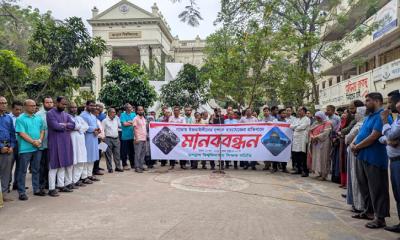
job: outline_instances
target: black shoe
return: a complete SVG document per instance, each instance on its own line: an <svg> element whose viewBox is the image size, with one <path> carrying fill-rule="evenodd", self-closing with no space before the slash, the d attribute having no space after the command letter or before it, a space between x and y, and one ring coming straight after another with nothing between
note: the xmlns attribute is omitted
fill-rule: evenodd
<svg viewBox="0 0 400 240"><path fill-rule="evenodd" d="M135 172L139 173L143 173L143 170L141 169L135 169Z"/></svg>
<svg viewBox="0 0 400 240"><path fill-rule="evenodd" d="M361 213L359 214L353 215L352 218L358 219L369 220L373 220L374 218L369 216L365 213Z"/></svg>
<svg viewBox="0 0 400 240"><path fill-rule="evenodd" d="M58 191L54 189L55 190L50 190L48 193L49 196L54 197L58 197L59 196Z"/></svg>
<svg viewBox="0 0 400 240"><path fill-rule="evenodd" d="M124 170L122 169L116 168L115 171L118 172L124 172Z"/></svg>
<svg viewBox="0 0 400 240"><path fill-rule="evenodd" d="M243 167L244 170L247 170L248 168L248 166Z"/></svg>
<svg viewBox="0 0 400 240"><path fill-rule="evenodd" d="M101 180L95 177L96 176L92 176L87 178L93 182L95 181L99 181Z"/></svg>
<svg viewBox="0 0 400 240"><path fill-rule="evenodd" d="M382 228L386 227L386 223L384 219L379 219L377 218L372 221L366 224L365 227L372 229L375 229Z"/></svg>
<svg viewBox="0 0 400 240"><path fill-rule="evenodd" d="M303 177L308 177L310 175L308 173L304 173L300 176Z"/></svg>
<svg viewBox="0 0 400 240"><path fill-rule="evenodd" d="M75 187L86 187L86 185L79 181L73 185L77 186Z"/></svg>
<svg viewBox="0 0 400 240"><path fill-rule="evenodd" d="M35 196L43 196L41 197L46 196L46 192L44 190L40 190L40 191L34 193Z"/></svg>
<svg viewBox="0 0 400 240"><path fill-rule="evenodd" d="M19 195L19 200L24 201L28 200L29 199L27 195L26 194L23 194Z"/></svg>
<svg viewBox="0 0 400 240"><path fill-rule="evenodd" d="M273 169L272 168L271 173L275 173L279 170L277 169Z"/></svg>
<svg viewBox="0 0 400 240"><path fill-rule="evenodd" d="M202 169L205 170L208 168L206 166L202 166Z"/></svg>
<svg viewBox="0 0 400 240"><path fill-rule="evenodd" d="M166 164L164 163L162 163L161 166L162 167L166 166Z"/></svg>
<svg viewBox="0 0 400 240"><path fill-rule="evenodd" d="M347 198L347 195L345 194L341 194L342 199L343 198Z"/></svg>
<svg viewBox="0 0 400 240"><path fill-rule="evenodd" d="M69 193L73 192L73 190L68 188L69 187L63 187L59 188L59 190L60 192Z"/></svg>
<svg viewBox="0 0 400 240"><path fill-rule="evenodd" d="M257 168L255 166L250 169L254 170L257 170Z"/></svg>
<svg viewBox="0 0 400 240"><path fill-rule="evenodd" d="M66 187L71 190L75 189L79 189L79 186L77 186L74 184L70 184L67 186Z"/></svg>
<svg viewBox="0 0 400 240"><path fill-rule="evenodd" d="M152 165L148 165L147 168L149 169L153 169L155 167Z"/></svg>
<svg viewBox="0 0 400 240"><path fill-rule="evenodd" d="M93 184L92 180L88 179L90 178L87 178L83 179L81 183L84 184Z"/></svg>
<svg viewBox="0 0 400 240"><path fill-rule="evenodd" d="M107 173L113 173L113 170L111 169L107 171L109 172Z"/></svg>
<svg viewBox="0 0 400 240"><path fill-rule="evenodd" d="M399 224L392 226L388 226L384 227L384 230L397 233L400 233L400 224Z"/></svg>

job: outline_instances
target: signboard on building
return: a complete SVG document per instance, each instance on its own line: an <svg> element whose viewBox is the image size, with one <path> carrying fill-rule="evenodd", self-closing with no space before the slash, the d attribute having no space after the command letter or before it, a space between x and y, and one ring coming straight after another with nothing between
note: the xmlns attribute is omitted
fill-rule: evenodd
<svg viewBox="0 0 400 240"><path fill-rule="evenodd" d="M371 71L360 75L339 83L339 84L329 87L320 91L320 105L323 107L330 104L337 106L347 105L352 101L357 99L360 100L364 100L366 95L369 93L372 88L371 82L372 76Z"/></svg>
<svg viewBox="0 0 400 240"><path fill-rule="evenodd" d="M397 28L398 26L398 20L397 16L398 8L398 0L391 0L391 1L378 11L376 15L376 20L374 21L380 23L379 27L377 29L373 34L373 39L374 41L391 32Z"/></svg>
<svg viewBox="0 0 400 240"><path fill-rule="evenodd" d="M400 78L400 59L393 61L381 66L381 67L378 68L373 70L373 80L374 82L379 81L387 81L392 80L398 78Z"/></svg>
<svg viewBox="0 0 400 240"><path fill-rule="evenodd" d="M139 31L125 31L121 32L109 32L109 39L128 39L137 38L141 38L141 32Z"/></svg>

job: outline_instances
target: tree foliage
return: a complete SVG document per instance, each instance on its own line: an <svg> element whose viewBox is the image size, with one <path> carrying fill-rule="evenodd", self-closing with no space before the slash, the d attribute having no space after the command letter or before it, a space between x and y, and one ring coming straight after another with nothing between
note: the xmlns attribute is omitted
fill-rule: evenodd
<svg viewBox="0 0 400 240"><path fill-rule="evenodd" d="M188 105L196 109L202 104L204 104L208 101L209 95L208 80L202 76L201 72L197 68L197 67L190 64L185 64L182 69L179 73L176 79L161 87L161 93L161 97L160 95L161 102L169 106L184 106Z"/></svg>
<svg viewBox="0 0 400 240"><path fill-rule="evenodd" d="M356 6L365 10L365 14L357 19L351 19L346 15L347 11L323 11L322 6L322 0L223 0L218 21L235 33L245 31L250 26L256 23L260 29L269 28L280 39L275 51L282 52L286 52L286 61L290 63L292 69L296 69L298 76L296 81L292 78L282 79L279 81L287 82L288 87L284 84L277 85L286 88L280 90L283 92L293 89L287 93L297 93L306 97L308 93L308 86L311 86L314 103L318 103L319 98L317 86L318 70L321 58L333 63L338 63L345 57L349 55L349 50L345 47L349 42L358 41L375 29L379 23L370 25L360 24L373 14L379 1L375 0L370 0L348 1L348 7L352 8ZM342 38L328 42L322 40L326 30L325 25L330 24L338 30L346 30L346 25L349 21L353 21L357 27L353 32L346 32ZM287 73L285 68L279 67L275 67L274 72L275 76L286 77ZM331 6L329 8L335 9L342 1L336 0L328 1L323 1ZM282 61L282 56L278 56L278 59L273 59L273 61L278 63ZM282 69L283 73L277 74L278 69Z"/></svg>
<svg viewBox="0 0 400 240"><path fill-rule="evenodd" d="M122 107L125 103L130 103L137 106L140 105L146 108L153 104L157 97L156 91L154 89L149 83L143 70L136 64L131 65L121 60L111 60L106 65L108 74L106 77L106 84L100 89L99 100L109 107Z"/></svg>
<svg viewBox="0 0 400 240"><path fill-rule="evenodd" d="M71 71L72 68L78 68L91 69L93 62L93 58L102 55L106 50L105 41L98 37L92 39L80 18L74 17L69 18L64 21L57 21L46 17L39 20L36 24L32 35L29 41L29 47L28 51L30 60L42 65L49 66L49 77L41 79L43 81L36 81L35 84L39 90L35 99L42 98L48 89L56 90L61 89L71 92L78 89L82 84L82 78L72 76Z"/></svg>
<svg viewBox="0 0 400 240"><path fill-rule="evenodd" d="M24 90L24 83L27 78L28 74L28 70L27 66L23 63L21 59L16 56L15 52L7 50L0 50L0 83L1 81L0 90L0 94L11 100L16 98L18 94Z"/></svg>
<svg viewBox="0 0 400 240"><path fill-rule="evenodd" d="M184 22L190 25L191 26L199 26L201 20L203 20L203 19L199 10L199 8L197 5L196 0L188 0L189 4L184 7L184 9L178 16L182 22ZM177 2L181 2L183 0L170 0L175 3Z"/></svg>

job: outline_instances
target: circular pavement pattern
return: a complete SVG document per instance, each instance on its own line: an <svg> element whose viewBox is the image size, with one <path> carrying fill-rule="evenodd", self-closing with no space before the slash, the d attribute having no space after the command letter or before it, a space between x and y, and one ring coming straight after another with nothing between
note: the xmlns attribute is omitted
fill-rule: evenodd
<svg viewBox="0 0 400 240"><path fill-rule="evenodd" d="M227 176L216 175L210 174L212 175L201 175L184 177L176 179L171 182L171 186L175 187L175 188L188 191L203 192L220 192L233 191L237 191L245 189L249 187L249 183L244 180Z"/></svg>

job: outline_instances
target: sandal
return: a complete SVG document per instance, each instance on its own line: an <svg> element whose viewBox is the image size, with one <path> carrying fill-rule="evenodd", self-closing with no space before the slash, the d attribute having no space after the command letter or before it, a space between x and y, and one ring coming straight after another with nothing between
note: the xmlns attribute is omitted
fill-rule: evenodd
<svg viewBox="0 0 400 240"><path fill-rule="evenodd" d="M383 220L375 219L374 221L370 222L365 225L366 227L372 229L376 229L386 227L386 223L385 220Z"/></svg>
<svg viewBox="0 0 400 240"><path fill-rule="evenodd" d="M373 217L371 217L364 213L360 213L360 214L353 215L352 218L359 219L369 220L373 220Z"/></svg>

